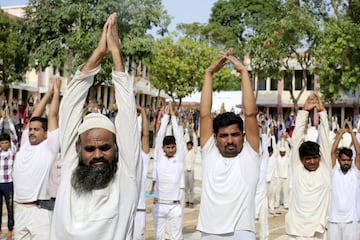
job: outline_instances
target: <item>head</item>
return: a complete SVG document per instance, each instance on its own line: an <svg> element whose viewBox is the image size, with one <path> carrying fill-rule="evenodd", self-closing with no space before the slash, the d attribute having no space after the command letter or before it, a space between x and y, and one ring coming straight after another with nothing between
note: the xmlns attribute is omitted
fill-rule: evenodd
<svg viewBox="0 0 360 240"><path fill-rule="evenodd" d="M279 150L279 154L282 158L283 157L286 155L286 151L285 147L281 146Z"/></svg>
<svg viewBox="0 0 360 240"><path fill-rule="evenodd" d="M193 143L191 140L187 142L186 145L188 151L190 151L193 147Z"/></svg>
<svg viewBox="0 0 360 240"><path fill-rule="evenodd" d="M165 138L163 140L163 144L162 148L165 154L168 158L173 157L176 153L176 141L174 136L165 136Z"/></svg>
<svg viewBox="0 0 360 240"><path fill-rule="evenodd" d="M302 143L299 148L299 153L300 159L304 166L306 170L311 171L315 171L318 169L320 162L320 148L319 144L316 143L311 141L307 141L303 143Z"/></svg>
<svg viewBox="0 0 360 240"><path fill-rule="evenodd" d="M341 170L344 174L348 172L352 165L352 159L353 153L351 149L343 147L344 148L340 148L338 152L338 160Z"/></svg>
<svg viewBox="0 0 360 240"><path fill-rule="evenodd" d="M40 117L36 116L31 118L29 124L29 141L31 145L37 145L44 141L47 137L47 131L48 125L47 127L48 122L47 118Z"/></svg>
<svg viewBox="0 0 360 240"><path fill-rule="evenodd" d="M268 149L268 151L270 158L273 154L273 147L269 146Z"/></svg>
<svg viewBox="0 0 360 240"><path fill-rule="evenodd" d="M234 157L238 155L241 151L243 147L244 139L243 126L243 122L241 118L232 112L226 112L216 116L216 117L213 121L213 128L216 145L218 148L221 155L226 158Z"/></svg>
<svg viewBox="0 0 360 240"><path fill-rule="evenodd" d="M87 193L93 190L105 188L114 179L118 166L118 153L115 134L115 127L111 121L104 115L97 113L91 113L84 118L84 122L79 126L78 133L79 137L76 146L79 158L78 166L74 169L71 181L73 188L79 193Z"/></svg>
<svg viewBox="0 0 360 240"><path fill-rule="evenodd" d="M4 151L7 151L10 147L10 143L11 139L9 134L5 133L2 133L0 136L0 149Z"/></svg>

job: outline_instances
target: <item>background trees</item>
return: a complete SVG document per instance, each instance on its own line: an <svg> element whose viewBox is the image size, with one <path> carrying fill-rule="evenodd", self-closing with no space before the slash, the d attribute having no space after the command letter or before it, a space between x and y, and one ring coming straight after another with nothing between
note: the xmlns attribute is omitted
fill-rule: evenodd
<svg viewBox="0 0 360 240"><path fill-rule="evenodd" d="M1 88L8 85L13 82L22 81L28 65L28 57L26 52L24 48L19 40L20 36L19 28L21 21L20 19L10 18L8 14L4 13L4 11L0 9L0 81L2 85L0 88L0 94L3 90Z"/></svg>
<svg viewBox="0 0 360 240"><path fill-rule="evenodd" d="M30 66L39 70L51 65L60 70L61 74L68 75L75 71L75 67L86 60L96 46L104 22L110 13L117 12L120 37L122 39L124 56L130 72L143 61L147 63L150 74L150 80L158 89L163 89L174 98L181 97L201 88L203 72L220 50L232 47L236 56L241 58L247 53L250 58L251 76L269 77L273 79L284 79L284 87L289 90L295 107L308 82L310 73L317 75L324 98L331 102L336 100L343 88L353 93L360 81L360 43L359 39L360 27L360 0L345 1L293 0L280 1L276 0L219 0L215 3L208 23L178 24L177 29L180 35L166 35L170 18L159 0L110 0L106 1L90 0L79 1L71 0L30 0L26 12L26 16L23 22L9 20L1 14L0 19L0 45L2 64L1 80L5 83L15 80L21 80L22 73L26 66L29 52ZM218 74L219 81L215 80L215 90L239 90L238 80L232 75ZM296 59L303 72L299 86L294 88L292 80L286 77L295 70L291 59ZM108 58L102 65L104 70L96 77L98 81L106 80L112 64ZM149 31L155 29L158 33L157 40Z"/></svg>
<svg viewBox="0 0 360 240"><path fill-rule="evenodd" d="M109 15L113 12L117 12L118 16L119 36L123 44L123 54L128 63L137 62L151 53L151 46L154 41L154 37L147 31L156 27L161 35L165 33L170 19L163 7L160 0L125 0L121 1L111 0L106 1L88 0L84 1L66 0L54 0L50 1L38 0L30 0L26 11L26 15L23 27L24 41L30 54L31 65L37 69L43 69L50 65L54 66L59 69L61 73L69 74L73 72L75 67L82 63L88 58L98 42L103 25ZM108 78L108 74L112 66L109 61L105 61L102 65L103 71L96 77L102 81ZM128 67L130 71L132 67Z"/></svg>
<svg viewBox="0 0 360 240"><path fill-rule="evenodd" d="M150 72L150 79L153 85L158 89L162 89L170 96L174 99L180 99L192 93L197 90L200 90L202 85L205 69L219 56L218 52L219 50L209 46L204 42L195 41L188 37L182 37L176 41L170 37L159 39L153 47L153 54L146 64ZM217 74L214 80L214 90L225 89L230 80L234 78L229 68L226 68ZM239 81L237 81L239 87L240 85Z"/></svg>

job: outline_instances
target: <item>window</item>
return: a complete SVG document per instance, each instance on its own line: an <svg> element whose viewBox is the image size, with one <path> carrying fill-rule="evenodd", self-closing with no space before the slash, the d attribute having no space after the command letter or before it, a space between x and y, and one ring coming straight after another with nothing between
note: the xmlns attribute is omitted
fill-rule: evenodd
<svg viewBox="0 0 360 240"><path fill-rule="evenodd" d="M303 71L301 70L295 70L295 90L301 90L303 86L303 80L302 82L303 76Z"/></svg>
<svg viewBox="0 0 360 240"><path fill-rule="evenodd" d="M314 75L312 74L308 71L307 70L306 78L307 90L314 90L315 88Z"/></svg>
<svg viewBox="0 0 360 240"><path fill-rule="evenodd" d="M291 90L292 88L292 74L289 72L285 72L284 75L284 80L283 78L284 84L284 90Z"/></svg>
<svg viewBox="0 0 360 240"><path fill-rule="evenodd" d="M260 77L259 75L258 82L258 90L266 90L266 78L264 77Z"/></svg>
<svg viewBox="0 0 360 240"><path fill-rule="evenodd" d="M278 80L274 79L270 79L270 90L277 90L278 84Z"/></svg>

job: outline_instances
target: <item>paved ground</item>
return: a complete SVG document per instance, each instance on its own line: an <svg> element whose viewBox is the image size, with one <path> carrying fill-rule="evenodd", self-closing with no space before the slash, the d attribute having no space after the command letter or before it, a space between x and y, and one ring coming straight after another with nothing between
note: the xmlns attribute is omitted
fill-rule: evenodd
<svg viewBox="0 0 360 240"><path fill-rule="evenodd" d="M199 207L201 190L201 166L199 158L195 167L195 180L196 178L195 187L195 206L193 209L185 208L184 207L183 225L183 229L184 239L195 240L200 239L200 232L196 231L196 227L198 216ZM281 214L277 217L269 216L269 226L270 240L285 240L285 230L284 221L286 210L281 210ZM146 235L146 240L154 240L154 228L152 214L151 215L152 207L152 198L146 198L147 208L147 214ZM150 189L152 176L152 161L149 167L149 171L147 183L147 189ZM258 223L257 226L258 229Z"/></svg>

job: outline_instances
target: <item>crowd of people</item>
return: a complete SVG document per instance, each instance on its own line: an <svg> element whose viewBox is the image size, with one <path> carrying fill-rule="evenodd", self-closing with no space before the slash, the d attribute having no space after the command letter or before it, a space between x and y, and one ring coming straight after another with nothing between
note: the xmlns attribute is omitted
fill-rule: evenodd
<svg viewBox="0 0 360 240"><path fill-rule="evenodd" d="M269 117L258 111L247 69L232 53L232 49L221 52L219 57L205 71L199 110L184 111L171 102L161 104L156 112L136 105L131 81L125 71L121 54L121 44L116 23L116 13L107 18L98 46L84 65L80 65L60 100L60 78L54 79L51 87L39 101L29 100L26 109L15 100L2 99L0 146L0 216L4 197L6 203L8 219L7 239L65 240L74 239L145 239L146 219L145 188L151 156L150 149L154 147L153 182L152 190L154 195L152 212L155 230L155 239L165 240L167 225L170 240L183 240L182 223L184 208L194 208L194 167L197 154L201 154L202 184L197 228L203 240L230 239L256 240L255 220L259 221L259 240L269 239L268 215L279 216L281 208L286 211L285 224L288 239L303 239L358 240L360 236L360 133L348 120L334 132L330 127L326 110L319 94L311 93L301 110L290 115L286 122ZM240 114L223 109L215 116L212 111L213 75L224 67L227 62L240 74L243 108ZM116 108L106 109L100 99L96 102L87 100L89 90L93 84L95 75L100 71L102 58L110 54L113 61L112 81L115 91Z"/></svg>

